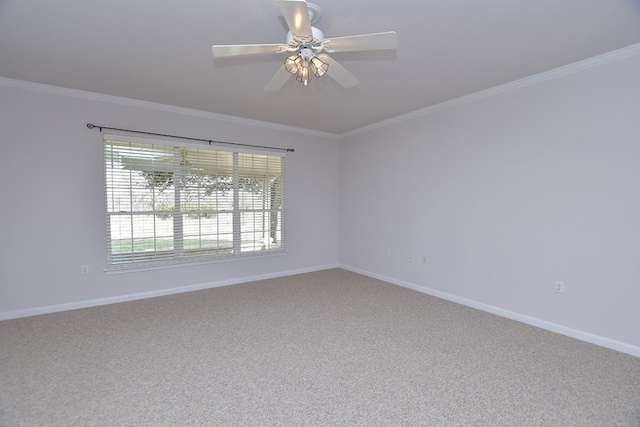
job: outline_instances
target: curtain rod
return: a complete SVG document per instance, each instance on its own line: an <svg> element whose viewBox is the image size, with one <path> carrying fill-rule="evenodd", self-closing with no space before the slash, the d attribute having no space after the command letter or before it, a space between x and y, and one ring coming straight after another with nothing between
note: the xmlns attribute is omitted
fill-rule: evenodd
<svg viewBox="0 0 640 427"><path fill-rule="evenodd" d="M217 144L221 144L265 149L283 151L290 152L294 152L294 149L290 148L283 148L239 143L220 141L198 138L189 137L158 133L141 131L135 130L114 128L105 126L95 125L89 122L86 126L90 129L97 128L101 133L103 129L127 132L148 135L176 138L187 140L206 142L210 145L213 143Z"/></svg>

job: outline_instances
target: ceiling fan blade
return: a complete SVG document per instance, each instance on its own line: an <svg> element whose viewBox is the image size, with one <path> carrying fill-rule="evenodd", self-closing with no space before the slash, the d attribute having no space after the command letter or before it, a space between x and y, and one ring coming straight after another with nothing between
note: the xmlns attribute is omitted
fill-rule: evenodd
<svg viewBox="0 0 640 427"><path fill-rule="evenodd" d="M212 46L213 57L220 57L239 56L254 55L276 53L284 52L288 51L289 46L281 44L254 44L250 45L216 45Z"/></svg>
<svg viewBox="0 0 640 427"><path fill-rule="evenodd" d="M361 51L374 50L396 49L398 44L396 31L360 35L330 38L325 39L322 43L324 51L331 53L336 52Z"/></svg>
<svg viewBox="0 0 640 427"><path fill-rule="evenodd" d="M287 71L284 65L282 65L265 87L264 91L279 91L284 85L292 75Z"/></svg>
<svg viewBox="0 0 640 427"><path fill-rule="evenodd" d="M278 0L278 4L290 30L293 35L304 37L312 37L312 32L309 11L307 2L303 0Z"/></svg>
<svg viewBox="0 0 640 427"><path fill-rule="evenodd" d="M358 84L359 84L359 80L352 74L330 57L324 54L317 55L321 60L329 65L328 69L326 73L338 83L345 88L350 88Z"/></svg>

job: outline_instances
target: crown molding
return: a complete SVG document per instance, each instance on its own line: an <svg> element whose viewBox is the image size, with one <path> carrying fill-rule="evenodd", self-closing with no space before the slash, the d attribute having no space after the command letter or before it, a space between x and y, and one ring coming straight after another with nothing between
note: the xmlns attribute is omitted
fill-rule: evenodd
<svg viewBox="0 0 640 427"><path fill-rule="evenodd" d="M640 54L640 43L633 45L557 68L507 83L477 92L449 100L424 108L377 122L360 128L345 132L339 135L341 139L368 132L377 129L382 128L451 108L500 94L505 92L522 88L605 64L628 58Z"/></svg>
<svg viewBox="0 0 640 427"><path fill-rule="evenodd" d="M427 107L387 119L359 128L339 134L324 132L257 120L152 102L85 91L31 82L0 77L0 87L11 87L102 102L149 109L249 126L289 132L338 140L369 132L373 130L386 127L406 121L493 96L509 91L529 86L605 64L628 58L640 54L640 43L554 69L477 92L449 100Z"/></svg>
<svg viewBox="0 0 640 427"><path fill-rule="evenodd" d="M0 77L0 87L9 87L22 89L89 100L121 105L148 109L207 119L222 121L242 125L296 133L311 136L315 136L337 140L341 137L336 134L257 120L187 108L152 102L73 89L37 83Z"/></svg>

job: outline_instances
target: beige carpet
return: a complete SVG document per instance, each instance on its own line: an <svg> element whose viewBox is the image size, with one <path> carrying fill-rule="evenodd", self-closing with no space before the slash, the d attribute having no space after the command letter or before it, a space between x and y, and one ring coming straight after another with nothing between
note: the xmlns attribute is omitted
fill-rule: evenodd
<svg viewBox="0 0 640 427"><path fill-rule="evenodd" d="M0 427L65 426L481 426L640 426L640 359L445 301L339 269L177 295L0 322Z"/></svg>

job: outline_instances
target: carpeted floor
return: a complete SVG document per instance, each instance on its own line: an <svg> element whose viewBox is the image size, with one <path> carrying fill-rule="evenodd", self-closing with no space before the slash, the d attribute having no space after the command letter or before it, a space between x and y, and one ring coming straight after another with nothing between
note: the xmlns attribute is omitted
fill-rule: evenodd
<svg viewBox="0 0 640 427"><path fill-rule="evenodd" d="M338 269L151 299L0 322L0 427L65 426L455 426L640 426L640 359Z"/></svg>

